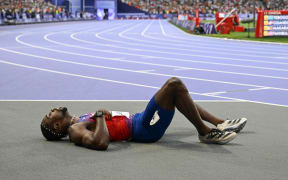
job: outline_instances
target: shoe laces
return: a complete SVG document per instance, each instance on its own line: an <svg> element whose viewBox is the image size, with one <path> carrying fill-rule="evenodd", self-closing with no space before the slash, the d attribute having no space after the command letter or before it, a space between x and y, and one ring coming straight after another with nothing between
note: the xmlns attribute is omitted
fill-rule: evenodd
<svg viewBox="0 0 288 180"><path fill-rule="evenodd" d="M208 133L208 137L206 138L210 138L208 139L213 138L218 135L218 138L224 135L225 133L226 132L217 129L213 129Z"/></svg>

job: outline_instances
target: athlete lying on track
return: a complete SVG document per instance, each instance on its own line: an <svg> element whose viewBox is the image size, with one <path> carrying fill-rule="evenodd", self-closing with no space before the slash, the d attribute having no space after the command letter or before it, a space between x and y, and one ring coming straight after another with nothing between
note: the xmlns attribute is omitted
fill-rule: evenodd
<svg viewBox="0 0 288 180"><path fill-rule="evenodd" d="M41 130L44 137L48 140L58 140L68 135L71 141L78 145L97 150L107 150L110 141L124 141L147 142L157 142L164 134L171 122L176 108L195 126L199 134L199 138L201 142L206 143L225 144L234 139L239 131L245 126L247 119L245 118L230 120L224 120L217 118L206 111L193 102L186 87L180 79L176 78L170 78L163 86L153 97L148 104L144 112L131 115L128 113L110 112L106 110L99 110L95 113L91 113L78 117L72 117L65 107L55 108L50 111L43 119L41 125ZM204 120L218 127L216 128L210 128L203 123Z"/></svg>

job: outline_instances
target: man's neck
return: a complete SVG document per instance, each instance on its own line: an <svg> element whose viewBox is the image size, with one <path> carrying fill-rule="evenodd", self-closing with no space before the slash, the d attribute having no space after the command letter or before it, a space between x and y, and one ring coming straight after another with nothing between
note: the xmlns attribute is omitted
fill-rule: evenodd
<svg viewBox="0 0 288 180"><path fill-rule="evenodd" d="M75 116L71 116L70 121L70 125L72 125L78 122L79 118L80 117Z"/></svg>

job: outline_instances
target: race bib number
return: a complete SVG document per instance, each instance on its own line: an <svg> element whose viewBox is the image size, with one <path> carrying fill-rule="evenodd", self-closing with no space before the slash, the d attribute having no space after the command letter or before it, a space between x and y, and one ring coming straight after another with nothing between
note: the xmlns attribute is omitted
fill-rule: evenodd
<svg viewBox="0 0 288 180"><path fill-rule="evenodd" d="M117 116L126 116L128 119L130 115L130 113L128 112L114 111L111 111L111 113L112 117Z"/></svg>

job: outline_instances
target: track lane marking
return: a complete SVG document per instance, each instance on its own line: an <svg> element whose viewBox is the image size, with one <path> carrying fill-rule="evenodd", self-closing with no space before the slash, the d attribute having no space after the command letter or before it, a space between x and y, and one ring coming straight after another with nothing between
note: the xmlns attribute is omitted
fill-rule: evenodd
<svg viewBox="0 0 288 180"><path fill-rule="evenodd" d="M146 72L134 70L119 68L110 67L97 65L85 63L75 62L57 58L53 58L42 56L29 54L21 52L0 48L0 50L1 50L13 53L32 57L41 59L45 59L50 61L54 61L64 63L66 63L78 65L91 67L98 68L108 69L113 70L130 72L135 73L140 73L145 74L162 76L171 77L173 76L181 78L186 79L194 80L211 82L218 83L235 85L242 86L247 86L261 88L267 86L261 86L248 84L236 83L230 82L220 81L205 79L196 78L181 76L179 76L171 74L166 74L156 73ZM288 89L276 88L275 89L288 91Z"/></svg>
<svg viewBox="0 0 288 180"><path fill-rule="evenodd" d="M266 61L255 60L247 59L231 58L227 57L209 56L190 54L179 53L163 51L157 51L153 50L141 49L143 51L148 52L152 52L164 54L179 55L183 56L196 57L210 58L215 59L226 60L235 61L252 62L270 64L277 64L288 65L288 63L284 62ZM120 41L108 39L98 35L100 34L98 33L94 35L99 39L104 40L110 42L123 44L135 46L136 44L137 46L152 47L166 49L181 50L181 49L157 46L151 45L147 45L136 43L129 43L124 41ZM238 66L250 68L269 68L267 67L255 66L239 65L223 63L204 61L186 60L186 61L202 63L208 64L206 63L231 66ZM132 38L128 38L122 34L124 34L137 26L135 26L131 28L127 29L122 32L119 33L118 36L126 39L130 39L135 41L139 41L139 40ZM139 51L139 49L135 49L131 48L132 47L127 48L120 46L119 46L115 48L119 48L124 49L132 50L131 49ZM88 43L93 44L94 42L89 41L85 41ZM175 60L179 60L179 58L174 58ZM114 46L112 45L111 47L115 47L115 44ZM186 49L190 51L192 50L190 49ZM184 59L181 60L185 61ZM104 33L99 33L102 34ZM161 57L164 58L166 57Z"/></svg>
<svg viewBox="0 0 288 180"><path fill-rule="evenodd" d="M284 77L274 76L263 75L246 73L242 73L226 71L213 70L209 69L192 68L186 67L177 66L161 64L151 63L138 62L134 61L126 60L122 58L109 58L98 56L83 54L75 53L67 51L63 51L59 50L45 48L38 46L32 45L19 40L21 36L21 35L16 38L16 39L19 43L24 44L31 47L44 49L46 50L75 55L89 57L98 58L102 58L107 60L118 61L129 63L145 64L147 65L176 68L176 70L184 70L182 69L189 70L204 71L229 74L234 74L247 76L251 76L267 78L282 79L288 79L288 78ZM105 52L117 54L131 55L135 56L139 56L143 58L154 58L161 59L160 57L154 56L150 56L135 54L119 52L115 52L110 50L102 50L91 48L84 47L75 45L71 45L52 40L48 38L50 35L54 35L56 33L52 33L44 35L44 39L52 43L64 46L70 47L74 47L76 48L99 52ZM288 73L288 70L284 69L280 70L287 71ZM73 33L71 36L74 35ZM269 70L271 70L270 67Z"/></svg>
<svg viewBox="0 0 288 180"><path fill-rule="evenodd" d="M35 66L30 66L14 63L13 63L6 61L0 59L0 63L16 66L29 69L33 69L41 71L47 72L64 75L78 77L83 78L96 80L109 82L113 83L129 85L141 87L156 89L160 89L160 87L146 85L134 83L125 82L121 81L117 81L113 80L100 78L88 76L85 76L77 74L69 73L58 71L43 68L33 67ZM193 92L189 91L189 94L202 95L200 96L214 97L223 99L227 99L232 100L244 102L250 102L262 104L279 106L284 107L288 107L288 105L283 105L279 104L269 103L258 101L253 101L242 99L235 98L225 97L214 95L206 95L201 93Z"/></svg>
<svg viewBox="0 0 288 180"><path fill-rule="evenodd" d="M33 66L25 65L11 62L3 60L0 59L0 63L16 66L20 67L42 71L59 74L64 75L77 77L89 79L97 80L114 83L128 85L136 86L141 87L156 89L160 89L161 87L147 85L135 83L126 82L122 81L118 81L109 79L95 77L91 76L87 76L73 73L69 73L60 71L50 70L52 69L41 68ZM246 100L241 100L236 98L222 97L217 97L219 98L233 100L241 101L245 101ZM201 95L203 94L201 93L200 93L189 91L190 94ZM203 96L213 97L215 96L205 95Z"/></svg>
<svg viewBox="0 0 288 180"><path fill-rule="evenodd" d="M266 58L268 57L274 59L276 55L279 55L279 53L273 53L275 54L274 56L269 53L268 52L267 54L272 56L262 55L258 55L246 54L244 53L247 52L255 53L255 51L247 51L247 47L246 50L241 50L229 49L229 52L222 52L223 50L223 48L215 48L207 47L207 43L205 47L202 47L204 48L198 46L195 48L199 48L196 50L191 49L194 47L189 45L188 46L189 42L187 40L185 41L179 42L180 45L175 44L175 41L173 41L173 45L176 46L182 47L184 46L181 44L185 43L185 45L184 47L188 47L186 46L192 47L192 48L188 49L184 48L168 48L167 44L168 45L170 46L172 45L169 39L166 39L170 37L170 36L166 34L162 26L162 28L161 29L163 34L163 30L167 38L165 39L155 38L151 36L145 34L145 33L147 30L151 25L151 23L150 22L144 30L144 33L142 31L141 36L145 37L149 39L153 39L153 41L140 40L135 38L132 38L125 36L122 34L121 37L127 39L135 41L142 42L142 44L146 42L147 43L157 44L163 46L160 48L165 49L170 49L181 50L186 51L199 53L202 52L207 52L207 50L216 50L212 53L217 54L219 54L237 56L255 57ZM238 52L243 52L240 54L230 53L233 51ZM157 42L160 40L163 41L163 43L161 43ZM262 51L261 54L266 54L265 52ZM287 55L285 54L287 53L283 54L281 55ZM206 50L201 50L201 49L205 49ZM161 22L160 19L159 22ZM159 40L158 41L154 41L157 40ZM166 42L167 40L167 43L164 43ZM195 44L194 42L193 45ZM256 52L259 53L261 52ZM287 59L288 59L288 58L284 58Z"/></svg>
<svg viewBox="0 0 288 180"><path fill-rule="evenodd" d="M13 53L37 58L42 59L46 59L46 60L59 62L72 64L86 66L90 67L107 69L119 71L123 71L135 73L140 73L152 75L161 76L170 77L174 76L179 78L186 79L202 81L217 83L228 84L240 86L247 86L261 88L267 87L268 86L252 85L253 84L235 83L231 82L221 81L207 79L188 77L184 76L180 76L172 74L165 74L148 72L144 72L127 69L110 67L105 66L93 65L95 64L81 63L72 61L62 60L64 59L53 58L42 56L29 54L11 50L0 48L0 50ZM282 88L268 87L268 88L286 91L288 91L288 89L284 88Z"/></svg>

